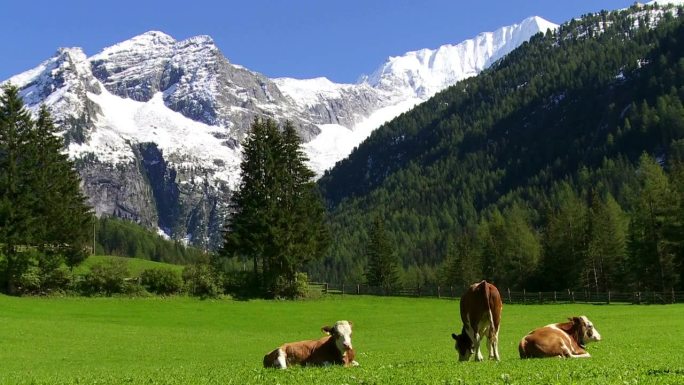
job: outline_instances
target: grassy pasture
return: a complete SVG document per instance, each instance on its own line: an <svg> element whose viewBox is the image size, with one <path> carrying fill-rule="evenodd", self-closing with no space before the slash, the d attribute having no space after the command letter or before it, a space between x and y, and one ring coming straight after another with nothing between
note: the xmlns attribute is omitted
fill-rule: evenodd
<svg viewBox="0 0 684 385"><path fill-rule="evenodd" d="M168 269L182 272L184 266L135 258L113 256L95 255L89 257L82 263L75 268L74 272L78 275L83 275L90 271L91 267L96 264L105 263L112 261L122 261L127 265L131 277L138 277L145 269Z"/></svg>
<svg viewBox="0 0 684 385"><path fill-rule="evenodd" d="M211 300L203 301L190 298L19 298L0 296L0 384L337 384L684 384L684 306L584 305L505 305L500 340L502 362L457 363L450 333L460 328L457 302L452 300L344 296L299 302ZM352 319L355 329L353 340L361 367L295 368L285 371L262 369L261 362L264 354L283 342L319 337L320 327L340 319ZM605 340L588 346L593 358L577 360L519 360L517 353L518 340L532 328L581 314L589 316Z"/></svg>

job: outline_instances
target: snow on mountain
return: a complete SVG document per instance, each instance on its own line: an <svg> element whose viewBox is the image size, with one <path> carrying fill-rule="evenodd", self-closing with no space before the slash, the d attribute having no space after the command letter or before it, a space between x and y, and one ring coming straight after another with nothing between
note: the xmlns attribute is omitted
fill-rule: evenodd
<svg viewBox="0 0 684 385"><path fill-rule="evenodd" d="M158 92L146 103L118 97L105 90L99 95L89 94L90 98L102 108L102 114L88 143L71 143L68 148L70 157L77 159L85 157L89 154L97 154L99 161L112 165L134 161L136 155L131 149L131 142L144 143L155 143L169 162L179 169L201 168L212 176L207 182L225 181L233 189L238 181L241 156L240 151L222 145L221 140L214 136L216 127L192 120L175 111L170 110L164 105L162 92Z"/></svg>
<svg viewBox="0 0 684 385"><path fill-rule="evenodd" d="M557 26L539 18L529 18L518 24L482 34L459 44L411 52L391 58L368 77L355 84L336 84L325 78L301 80L288 78L271 79L230 62L207 35L178 41L163 32L151 31L106 48L89 58L80 48L62 48L52 57L33 69L7 80L17 86L28 107L35 111L42 102L49 107L63 131L69 154L76 162L83 181L83 187L97 213L129 218L153 228L160 228L176 239L187 239L194 244L211 247L220 242L220 227L228 198L239 182L240 144L256 115L293 121L305 143L304 147L314 171L319 175L345 157L376 128L457 81L476 74L535 34Z"/></svg>
<svg viewBox="0 0 684 385"><path fill-rule="evenodd" d="M538 17L530 17L517 24L500 28L493 32L484 32L471 39L467 40L455 45L444 45L436 49L424 49L410 52L398 57L390 57L387 62L368 77L363 79L376 88L382 89L409 96L414 96L425 100L445 88L463 79L477 74L539 32L544 32L549 29L554 30L559 26Z"/></svg>
<svg viewBox="0 0 684 385"><path fill-rule="evenodd" d="M684 5L684 0L656 0L648 2L647 1L646 5L655 5L656 3L661 6L667 5L682 6Z"/></svg>
<svg viewBox="0 0 684 385"><path fill-rule="evenodd" d="M520 23L498 29L493 32L484 32L473 38L454 45L444 45L436 49L425 49L409 52L399 57L391 57L371 75L362 77L358 84L336 84L325 78L302 80L283 78L274 80L279 88L302 106L309 108L343 98L347 95L362 94L369 100L374 100L376 108L369 113L356 115L350 124L334 124L320 125L321 133L305 145L305 150L311 161L310 165L319 176L326 170L345 157L376 128L458 81L476 75L539 32L554 30L559 26L538 17L530 17Z"/></svg>

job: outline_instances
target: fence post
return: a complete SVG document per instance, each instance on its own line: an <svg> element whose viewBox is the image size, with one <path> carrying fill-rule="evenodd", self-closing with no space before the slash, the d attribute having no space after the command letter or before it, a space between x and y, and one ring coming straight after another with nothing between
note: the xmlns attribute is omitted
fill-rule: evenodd
<svg viewBox="0 0 684 385"><path fill-rule="evenodd" d="M417 287L417 296L420 297L421 295L421 288L419 284Z"/></svg>
<svg viewBox="0 0 684 385"><path fill-rule="evenodd" d="M359 295L360 293L360 284L357 284L356 294Z"/></svg>
<svg viewBox="0 0 684 385"><path fill-rule="evenodd" d="M539 303L542 304L543 304L542 294L540 290L539 292Z"/></svg>
<svg viewBox="0 0 684 385"><path fill-rule="evenodd" d="M324 285L324 293L327 294L328 292L328 285L327 281Z"/></svg>
<svg viewBox="0 0 684 385"><path fill-rule="evenodd" d="M607 293L607 304L610 304L611 302L611 294L610 289Z"/></svg>
<svg viewBox="0 0 684 385"><path fill-rule="evenodd" d="M553 299L554 297L554 303L558 302L557 301L557 297L555 289L553 295L554 295Z"/></svg>
<svg viewBox="0 0 684 385"><path fill-rule="evenodd" d="M437 289L437 294L438 298L441 298L441 294L440 287L438 284Z"/></svg>
<svg viewBox="0 0 684 385"><path fill-rule="evenodd" d="M510 288L507 288L508 293L509 303L512 303L512 300Z"/></svg>
<svg viewBox="0 0 684 385"><path fill-rule="evenodd" d="M571 293L571 302L574 303L575 303L575 298L574 291L569 292Z"/></svg>
<svg viewBox="0 0 684 385"><path fill-rule="evenodd" d="M523 289L523 304L526 304L526 289Z"/></svg>
<svg viewBox="0 0 684 385"><path fill-rule="evenodd" d="M635 293L637 294L637 304L641 304L641 293L639 292Z"/></svg>
<svg viewBox="0 0 684 385"><path fill-rule="evenodd" d="M344 285L345 287L344 283L342 283L341 290L341 295L344 295Z"/></svg>
<svg viewBox="0 0 684 385"><path fill-rule="evenodd" d="M652 299L652 304L655 304L656 302L656 293L655 289L652 293L653 301Z"/></svg>
<svg viewBox="0 0 684 385"><path fill-rule="evenodd" d="M676 302L675 293L674 288L671 288L672 299L671 297L671 299L673 304L677 303Z"/></svg>

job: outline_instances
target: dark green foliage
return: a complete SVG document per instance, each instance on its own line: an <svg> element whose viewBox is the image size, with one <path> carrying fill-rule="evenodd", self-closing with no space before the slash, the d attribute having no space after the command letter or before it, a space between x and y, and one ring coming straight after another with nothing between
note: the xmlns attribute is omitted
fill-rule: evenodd
<svg viewBox="0 0 684 385"><path fill-rule="evenodd" d="M301 143L291 123L285 123L282 134L273 120L256 120L252 126L252 131L243 144L243 159L241 165L241 182L231 201L232 212L226 225L225 242L219 257L213 264L224 273L230 273L231 259L251 262L253 287L265 296L287 296L283 289L287 292L299 285L298 273L310 261L322 256L330 243L325 211L316 187L312 180L314 175L306 166L306 158L301 149Z"/></svg>
<svg viewBox="0 0 684 385"><path fill-rule="evenodd" d="M319 184L332 212L331 228L336 240L328 258L310 268L312 278L344 283L358 280L368 237L365 228L376 209L385 213L385 227L404 266L447 268L446 259L451 238L465 229L478 228L476 242L481 251L482 275L510 288L561 289L584 287L589 290L625 289L636 286L662 290L673 284L680 287L682 222L679 202L652 217L656 230L648 230L643 199L636 199L648 189L640 174L639 158L644 151L660 161L667 176L669 160L684 152L684 121L684 18L663 16L657 27L650 28L649 12L636 8L624 11L591 15L564 24L556 33L539 34L478 76L461 82L379 128L346 159L324 175ZM681 192L670 197L670 201L681 202ZM630 234L626 234L626 223L633 217Z"/></svg>
<svg viewBox="0 0 684 385"><path fill-rule="evenodd" d="M445 260L445 268L446 276L444 280L445 285L455 287L464 290L469 287L472 283L482 279L483 275L482 270L482 251L475 230L466 230L462 233L457 235L455 240L447 245L447 252Z"/></svg>
<svg viewBox="0 0 684 385"><path fill-rule="evenodd" d="M41 291L66 279L62 278L46 279L51 273L50 269L55 270L53 274L64 275L56 271L65 263L71 268L83 260L92 222L92 215L79 186L80 180L72 164L62 152L63 143L46 107L42 105L35 122L25 108L16 87L9 85L4 87L0 96L0 243L4 257L4 265L1 271L5 291L10 294ZM38 267L33 261L33 250L39 254L41 263Z"/></svg>
<svg viewBox="0 0 684 385"><path fill-rule="evenodd" d="M366 278L368 285L381 288L383 292L389 294L399 286L397 257L385 231L383 219L379 216L375 216L370 232L370 238L366 248L367 265Z"/></svg>
<svg viewBox="0 0 684 385"><path fill-rule="evenodd" d="M180 274L176 271L168 269L145 269L140 275L141 284L148 292L163 295L170 295L179 293L183 288L183 281Z"/></svg>
<svg viewBox="0 0 684 385"><path fill-rule="evenodd" d="M95 231L96 253L110 255L126 257L133 257L167 263L180 264L194 263L204 257L204 251L189 246L185 246L179 242L166 239L156 233L130 221L109 217L101 217L96 223Z"/></svg>
<svg viewBox="0 0 684 385"><path fill-rule="evenodd" d="M205 263L200 263L186 266L183 271L182 276L187 292L191 295L203 298L213 298L218 297L221 291L217 276L211 266Z"/></svg>
<svg viewBox="0 0 684 385"><path fill-rule="evenodd" d="M108 295L126 293L129 289L126 279L129 275L129 271L126 263L122 261L113 260L106 263L100 263L92 266L89 272L83 277L83 281L80 284L80 289L83 294L88 295Z"/></svg>

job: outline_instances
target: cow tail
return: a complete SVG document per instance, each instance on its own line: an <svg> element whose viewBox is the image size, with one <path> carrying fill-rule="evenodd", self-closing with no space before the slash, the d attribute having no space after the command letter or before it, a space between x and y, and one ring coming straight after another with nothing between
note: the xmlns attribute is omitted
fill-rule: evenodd
<svg viewBox="0 0 684 385"><path fill-rule="evenodd" d="M485 289L484 287L486 301L488 310L490 327L489 330L490 330L490 334L493 333L495 327L493 315L491 306L490 297L490 290L489 285L486 281L482 281L484 282Z"/></svg>

